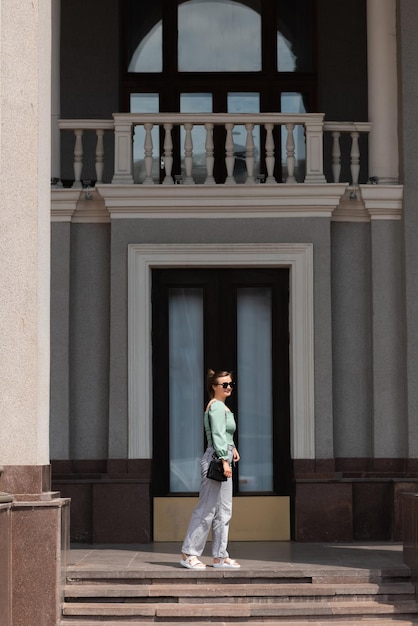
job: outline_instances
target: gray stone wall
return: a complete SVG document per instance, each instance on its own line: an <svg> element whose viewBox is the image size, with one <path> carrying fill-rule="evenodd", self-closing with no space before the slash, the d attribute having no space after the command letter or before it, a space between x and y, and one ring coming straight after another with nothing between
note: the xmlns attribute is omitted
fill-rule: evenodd
<svg viewBox="0 0 418 626"><path fill-rule="evenodd" d="M70 438L71 458L84 459L107 458L108 446L108 407L109 389L108 384L109 356L109 224L73 224L71 238L70 334L70 407L71 429Z"/></svg>
<svg viewBox="0 0 418 626"><path fill-rule="evenodd" d="M404 458L408 456L407 443L408 432L406 414L406 390L404 316L404 296L402 256L402 226L399 221L377 220L372 222L371 229L372 251L371 255L372 269L372 281L371 290L373 314L373 364L374 420L373 455L377 458Z"/></svg>
<svg viewBox="0 0 418 626"><path fill-rule="evenodd" d="M67 459L102 459L108 457L109 341L110 284L109 224L56 224L52 227L51 327L52 346L51 351L51 458L56 460Z"/></svg>
<svg viewBox="0 0 418 626"><path fill-rule="evenodd" d="M418 8L414 0L399 2L399 52L401 92L400 111L403 122L401 163L405 194L405 218L403 222L331 223L327 219L115 220L111 227L111 244L108 224L53 225L52 256L52 323L51 458L125 458L127 453L127 247L129 243L230 242L313 242L315 279L315 374L316 452L318 458L388 456L418 455L418 428L415 417L418 407L418 345L418 254L416 245L418 184L417 167L418 124L415 105L418 94L416 73ZM74 0L62 4L62 117L108 117L118 109L119 51L117 2L97 0L87 3ZM318 2L319 53L318 109L325 110L327 119L367 119L366 0L344 1L337 11L332 0ZM340 15L344 15L343 37ZM406 314L402 306L406 293Z"/></svg>
<svg viewBox="0 0 418 626"><path fill-rule="evenodd" d="M406 331L407 395L408 419L408 444L410 457L418 458L418 304L418 137L418 119L417 115L418 87L417 62L418 54L418 40L416 36L418 25L418 5L415 0L400 0L398 4L398 13L400 89L399 107L401 124L400 129L400 147L401 181L404 185L404 209L403 232L405 273Z"/></svg>
<svg viewBox="0 0 418 626"><path fill-rule="evenodd" d="M70 459L70 400L69 379L70 375L69 366L70 320L70 240L71 224L67 223L53 223L51 227L51 331L50 418L50 453L52 459Z"/></svg>
<svg viewBox="0 0 418 626"><path fill-rule="evenodd" d="M109 442L111 458L125 457L127 450L127 332L127 246L132 243L238 243L313 242L314 248L315 382L316 453L319 458L333 458L332 387L331 328L331 252L329 220L324 218L304 219L239 219L219 219L185 220L181 219L171 220L115 220L112 224L111 265L111 346Z"/></svg>
<svg viewBox="0 0 418 626"><path fill-rule="evenodd" d="M333 397L335 456L340 457L372 457L373 443L372 334L371 301L370 224L362 223L343 223L337 222L332 224L332 285Z"/></svg>

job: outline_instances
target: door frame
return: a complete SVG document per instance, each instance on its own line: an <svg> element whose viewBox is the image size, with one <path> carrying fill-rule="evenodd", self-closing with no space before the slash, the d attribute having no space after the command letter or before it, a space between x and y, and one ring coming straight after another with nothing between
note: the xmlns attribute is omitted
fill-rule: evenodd
<svg viewBox="0 0 418 626"><path fill-rule="evenodd" d="M315 459L314 371L313 275L313 243L266 243L258 244L128 244L128 459L152 459L152 354L151 331L151 270L158 267L173 268L189 267L208 268L248 267L289 268L289 305L290 405L291 459Z"/></svg>

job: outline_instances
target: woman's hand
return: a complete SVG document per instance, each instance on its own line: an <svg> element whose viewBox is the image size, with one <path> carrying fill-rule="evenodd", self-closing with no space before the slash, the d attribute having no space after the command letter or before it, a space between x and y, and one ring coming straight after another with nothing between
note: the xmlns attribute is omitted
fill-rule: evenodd
<svg viewBox="0 0 418 626"><path fill-rule="evenodd" d="M228 461L224 459L222 460L223 464L223 471L224 475L228 478L232 477L232 469Z"/></svg>
<svg viewBox="0 0 418 626"><path fill-rule="evenodd" d="M235 463L239 461L240 460L240 456L237 449L235 447L233 450L233 460Z"/></svg>

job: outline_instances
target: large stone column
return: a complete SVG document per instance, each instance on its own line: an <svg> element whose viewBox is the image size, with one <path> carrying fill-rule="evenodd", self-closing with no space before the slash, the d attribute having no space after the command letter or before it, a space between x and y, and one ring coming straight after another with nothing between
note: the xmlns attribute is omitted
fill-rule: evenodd
<svg viewBox="0 0 418 626"><path fill-rule="evenodd" d="M398 182L399 174L398 140L397 65L396 5L396 0L367 0L368 84L369 121L373 124L369 139L369 177L377 177L379 183L390 184Z"/></svg>
<svg viewBox="0 0 418 626"><path fill-rule="evenodd" d="M60 33L61 7L61 0L52 0L52 33L51 68L52 72L51 81L51 171L51 178L60 180L61 176L60 159L60 131L58 126L58 122L60 118Z"/></svg>
<svg viewBox="0 0 418 626"><path fill-rule="evenodd" d="M50 2L21 0L1 3L1 48L0 60L1 96L0 100L1 134L0 162L1 174L0 199L0 286L0 333L2 345L2 357L0 361L0 462L5 466L11 466L40 468L49 464L49 292L50 268L50 74L51 29ZM20 469L22 489L27 484ZM27 469L24 474L38 473Z"/></svg>
<svg viewBox="0 0 418 626"><path fill-rule="evenodd" d="M51 118L51 0L8 0L0 3L0 178L0 327L1 347L0 372L0 463L4 469L0 481L0 491L12 494L10 530L11 610L13 626L32 624L55 626L58 622L63 509L69 504L50 493L49 436L49 312L50 270L50 140ZM45 576L38 576L41 562Z"/></svg>

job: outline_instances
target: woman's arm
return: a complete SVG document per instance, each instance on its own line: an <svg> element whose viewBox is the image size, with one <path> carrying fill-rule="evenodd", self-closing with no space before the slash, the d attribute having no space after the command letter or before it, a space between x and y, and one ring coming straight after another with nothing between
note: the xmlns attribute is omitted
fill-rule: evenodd
<svg viewBox="0 0 418 626"><path fill-rule="evenodd" d="M225 411L226 411L224 403L220 401L215 401L210 405L208 416L211 430L213 446L218 457L228 461L228 445L226 435L226 418Z"/></svg>

